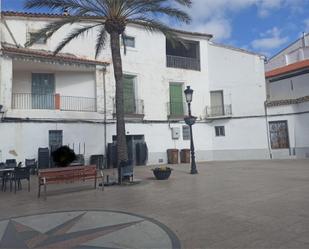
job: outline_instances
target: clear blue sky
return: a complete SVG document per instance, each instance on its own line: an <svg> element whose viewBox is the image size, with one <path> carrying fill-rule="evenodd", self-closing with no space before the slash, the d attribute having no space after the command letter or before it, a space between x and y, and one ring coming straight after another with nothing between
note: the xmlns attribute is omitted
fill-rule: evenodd
<svg viewBox="0 0 309 249"><path fill-rule="evenodd" d="M271 56L301 36L302 32L309 32L309 0L193 0L193 8L189 11L193 19L192 24L188 27L181 27L187 29L214 34L216 41L251 50ZM23 0L2 0L2 10L23 11Z"/></svg>

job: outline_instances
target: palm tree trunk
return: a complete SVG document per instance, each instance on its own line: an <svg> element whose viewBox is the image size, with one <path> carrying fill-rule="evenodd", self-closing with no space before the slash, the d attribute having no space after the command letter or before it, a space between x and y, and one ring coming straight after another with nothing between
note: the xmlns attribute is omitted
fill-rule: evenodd
<svg viewBox="0 0 309 249"><path fill-rule="evenodd" d="M116 32L110 32L111 42L111 48L115 80L116 84L116 108L117 130L117 150L118 180L119 184L122 182L121 171L120 167L123 162L127 162L128 158L126 138L125 124L124 115L124 107L123 84L123 79L122 62L120 50L120 35Z"/></svg>

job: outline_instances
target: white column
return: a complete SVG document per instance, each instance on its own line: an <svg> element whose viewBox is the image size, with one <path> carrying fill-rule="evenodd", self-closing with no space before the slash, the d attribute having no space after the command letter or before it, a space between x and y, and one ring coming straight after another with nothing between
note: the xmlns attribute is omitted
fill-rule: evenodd
<svg viewBox="0 0 309 249"><path fill-rule="evenodd" d="M13 66L12 59L7 57L1 57L1 63L0 68L1 66L0 77L0 104L3 105L6 110L10 110L12 106L12 94L13 74Z"/></svg>
<svg viewBox="0 0 309 249"><path fill-rule="evenodd" d="M96 79L96 96L97 108L97 112L102 113L104 113L104 67L102 66L96 66L96 73L95 71Z"/></svg>

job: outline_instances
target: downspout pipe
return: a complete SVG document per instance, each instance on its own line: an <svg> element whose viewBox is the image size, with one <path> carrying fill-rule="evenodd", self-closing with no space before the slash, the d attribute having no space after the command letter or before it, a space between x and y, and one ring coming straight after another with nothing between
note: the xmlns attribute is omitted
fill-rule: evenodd
<svg viewBox="0 0 309 249"><path fill-rule="evenodd" d="M106 72L107 70L105 66L103 69L103 88L104 106L104 145L105 155L104 166L106 167L107 162L106 157L107 159L107 107L106 90Z"/></svg>
<svg viewBox="0 0 309 249"><path fill-rule="evenodd" d="M270 133L269 129L268 114L267 105L267 101L265 101L264 104L265 116L266 128L267 138L268 148L270 159L273 159L271 147L270 142Z"/></svg>

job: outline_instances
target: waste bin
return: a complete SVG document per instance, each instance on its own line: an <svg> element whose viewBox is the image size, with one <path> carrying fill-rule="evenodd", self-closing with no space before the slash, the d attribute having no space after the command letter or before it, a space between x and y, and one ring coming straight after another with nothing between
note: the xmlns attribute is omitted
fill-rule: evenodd
<svg viewBox="0 0 309 249"><path fill-rule="evenodd" d="M168 164L178 164L179 162L179 150L177 149L169 149L167 150Z"/></svg>
<svg viewBox="0 0 309 249"><path fill-rule="evenodd" d="M190 163L190 149L182 149L180 153L180 157L181 163Z"/></svg>

